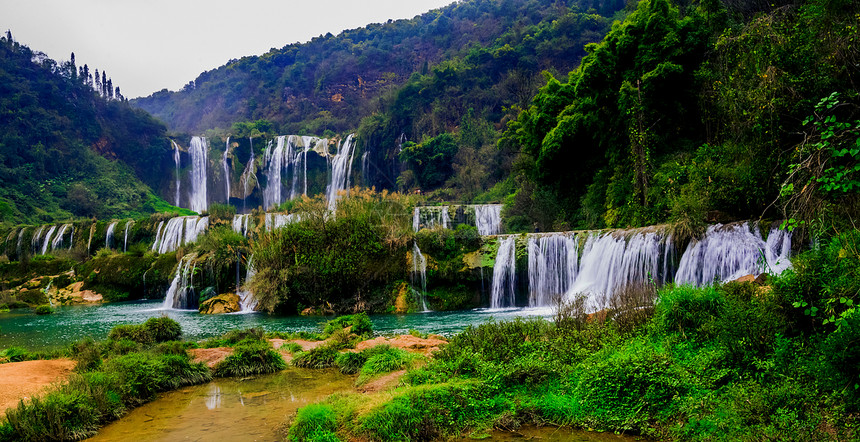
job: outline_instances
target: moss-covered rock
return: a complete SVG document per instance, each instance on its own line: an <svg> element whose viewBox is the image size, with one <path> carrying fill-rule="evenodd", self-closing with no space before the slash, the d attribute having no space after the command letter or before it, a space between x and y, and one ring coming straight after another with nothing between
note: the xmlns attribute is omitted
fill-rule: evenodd
<svg viewBox="0 0 860 442"><path fill-rule="evenodd" d="M221 294L205 301L200 306L198 311L202 314L216 314L229 313L241 311L240 299L235 293L227 293L225 294Z"/></svg>

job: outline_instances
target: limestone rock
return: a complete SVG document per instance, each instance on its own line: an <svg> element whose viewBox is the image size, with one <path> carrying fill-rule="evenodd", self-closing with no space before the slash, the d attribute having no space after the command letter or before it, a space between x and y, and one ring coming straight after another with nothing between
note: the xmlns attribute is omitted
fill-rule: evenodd
<svg viewBox="0 0 860 442"><path fill-rule="evenodd" d="M200 305L199 310L200 314L216 314L229 313L241 311L240 300L239 296L233 293L224 293L207 300Z"/></svg>

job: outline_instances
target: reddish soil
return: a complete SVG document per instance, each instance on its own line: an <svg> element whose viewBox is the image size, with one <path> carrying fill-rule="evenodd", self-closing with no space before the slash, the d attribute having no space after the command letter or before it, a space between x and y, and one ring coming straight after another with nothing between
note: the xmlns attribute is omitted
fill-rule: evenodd
<svg viewBox="0 0 860 442"><path fill-rule="evenodd" d="M207 348L189 349L188 352L194 362L204 362L208 367L212 368L233 352L233 348L223 347L217 348Z"/></svg>
<svg viewBox="0 0 860 442"><path fill-rule="evenodd" d="M400 335L393 338L380 337L365 341L359 342L356 346L356 350L360 351L377 345L384 344L403 349L416 353L428 355L438 348L441 344L448 343L444 340L436 337L421 338L410 335Z"/></svg>
<svg viewBox="0 0 860 442"><path fill-rule="evenodd" d="M0 416L4 416L6 409L17 405L20 399L28 399L33 396L45 392L51 385L65 380L75 367L76 362L68 359L57 359L53 360L40 360L0 364Z"/></svg>

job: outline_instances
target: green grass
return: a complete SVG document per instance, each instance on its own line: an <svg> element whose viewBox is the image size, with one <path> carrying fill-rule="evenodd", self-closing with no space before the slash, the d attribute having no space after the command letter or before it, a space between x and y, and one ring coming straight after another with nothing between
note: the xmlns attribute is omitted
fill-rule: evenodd
<svg viewBox="0 0 860 442"><path fill-rule="evenodd" d="M247 339L235 345L233 353L228 356L214 367L214 375L219 377L236 376L245 376L259 374L271 373L285 369L287 366L280 353L273 349L271 344L267 341L263 341Z"/></svg>

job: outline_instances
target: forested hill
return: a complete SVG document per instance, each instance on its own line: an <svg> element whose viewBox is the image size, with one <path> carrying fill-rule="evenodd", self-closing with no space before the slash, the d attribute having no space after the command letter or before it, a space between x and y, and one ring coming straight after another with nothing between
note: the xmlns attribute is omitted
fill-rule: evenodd
<svg viewBox="0 0 860 442"><path fill-rule="evenodd" d="M154 197L150 189L158 186L160 164L170 146L164 125L143 111L133 108L112 90L100 87L98 92L73 62L59 63L13 40L10 32L0 42L0 184L0 224L53 222L77 216L106 218L152 212L165 203ZM137 177L147 177L146 185Z"/></svg>
<svg viewBox="0 0 860 442"><path fill-rule="evenodd" d="M281 133L305 133L322 134L327 130L338 132L355 129L360 120L385 106L379 99L391 95L413 74L425 74L442 61L464 56L472 49L489 48L489 51L474 53L480 64L492 64L489 81L484 81L484 88L505 82L508 89L520 88L519 94L527 99L536 91L534 77L542 68L566 72L577 65L585 43L599 41L610 22L599 17L610 16L625 6L625 0L467 0L406 20L400 20L318 37L306 43L291 44L259 56L249 56L203 73L178 92L161 91L132 102L165 121L173 130L199 133L216 127L229 128L235 121L270 120Z"/></svg>

